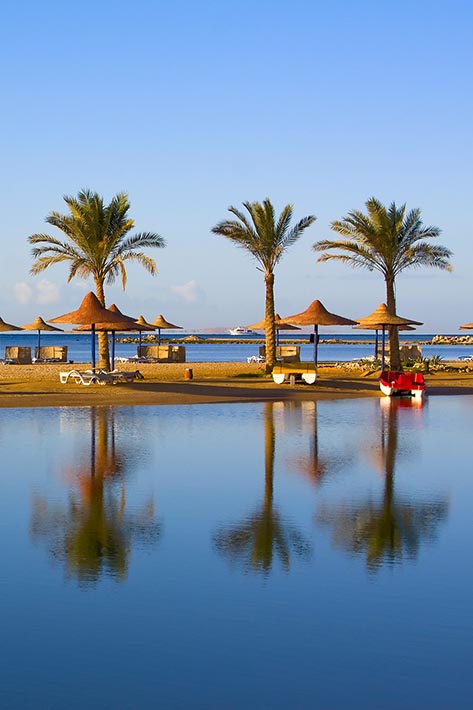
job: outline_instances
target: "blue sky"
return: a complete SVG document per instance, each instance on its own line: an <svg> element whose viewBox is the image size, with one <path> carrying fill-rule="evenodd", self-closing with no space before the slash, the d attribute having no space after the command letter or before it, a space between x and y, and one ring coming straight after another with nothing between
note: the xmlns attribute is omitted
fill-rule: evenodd
<svg viewBox="0 0 473 710"><path fill-rule="evenodd" d="M211 233L211 227L228 216L227 206L270 198L278 211L291 202L295 220L312 213L318 219L276 267L276 308L282 317L305 309L317 297L330 310L354 319L368 315L386 298L382 276L331 264L318 264L311 246L317 240L333 236L329 222L363 206L369 197L422 209L423 222L441 227L439 242L454 251L452 274L427 270L407 272L397 280L398 313L424 322L423 332L455 332L461 323L473 320L471 221L466 214L472 203L472 8L470 2L357 2L296 0L292 2L149 2L21 2L5 1L0 29L3 217L0 226L2 269L0 316L21 326L41 314L46 320L75 308L92 283L75 280L68 286L66 267L53 267L36 278L28 274L32 262L27 236L36 232L55 233L43 220L51 210L64 211L63 196L89 187L109 200L117 191L128 191L137 231L156 231L167 240L167 248L149 253L158 263L159 275L153 279L137 265L129 265L127 291L118 284L107 289L107 303L115 302L124 312L152 320L159 313L188 330L235 326L260 320L264 309L264 283L254 261L230 242Z"/></svg>

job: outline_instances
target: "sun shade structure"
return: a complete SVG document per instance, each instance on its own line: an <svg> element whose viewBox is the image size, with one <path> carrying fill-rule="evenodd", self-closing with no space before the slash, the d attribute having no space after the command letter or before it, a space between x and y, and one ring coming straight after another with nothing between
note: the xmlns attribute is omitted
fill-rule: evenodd
<svg viewBox="0 0 473 710"><path fill-rule="evenodd" d="M462 330L473 329L473 321L472 323L468 323L461 326L458 328Z"/></svg>
<svg viewBox="0 0 473 710"><path fill-rule="evenodd" d="M385 351L385 332L386 326L420 325L423 323L417 321L390 313L386 304L382 303L373 313L357 321L361 328L368 329L375 327L376 325L381 326L382 332L382 368L384 371Z"/></svg>
<svg viewBox="0 0 473 710"><path fill-rule="evenodd" d="M131 331L141 331L147 329L138 324L135 319L122 313L115 304L113 304L105 310L120 316L122 319L119 323L101 322L95 324L95 332L112 332L111 369L114 370L115 362L115 336L116 332ZM73 329L76 331L87 331L92 329L89 325L83 325Z"/></svg>
<svg viewBox="0 0 473 710"><path fill-rule="evenodd" d="M37 346L38 357L40 357L41 351L40 352L41 340L41 331L54 331L63 332L63 329L53 326L45 322L41 316L38 316L32 323L22 326L22 329L27 330L37 330L38 335Z"/></svg>
<svg viewBox="0 0 473 710"><path fill-rule="evenodd" d="M95 369L96 364L95 349L95 325L106 323L110 325L123 323L123 316L115 313L103 307L97 297L93 292L87 293L78 309L55 318L49 319L51 323L66 323L84 325L90 326L91 334L91 351L92 369Z"/></svg>
<svg viewBox="0 0 473 710"><path fill-rule="evenodd" d="M139 330L139 347L142 343L142 332L147 331L154 331L158 328L151 323L147 322L143 316L144 315L138 315L140 316L136 319L136 323L142 327Z"/></svg>
<svg viewBox="0 0 473 710"><path fill-rule="evenodd" d="M0 317L0 332L17 331L22 330L22 328L18 326L17 326L7 323Z"/></svg>
<svg viewBox="0 0 473 710"><path fill-rule="evenodd" d="M280 344L279 343L279 330L300 330L300 327L284 322L280 315L276 313L274 319L275 328L276 332L276 345ZM265 330L266 327L265 322L265 317L262 320L254 324L248 325L244 327L255 330Z"/></svg>
<svg viewBox="0 0 473 710"><path fill-rule="evenodd" d="M282 322L302 326L314 325L314 362L317 367L317 360L319 335L318 330L320 325L327 326L335 325L346 326L353 326L358 322L335 314L328 311L319 300L314 300L305 311L288 317L284 318Z"/></svg>
<svg viewBox="0 0 473 710"><path fill-rule="evenodd" d="M152 324L158 331L158 345L160 345L160 341L161 329L182 329L182 326L175 325L169 322L164 318L162 314L159 314Z"/></svg>

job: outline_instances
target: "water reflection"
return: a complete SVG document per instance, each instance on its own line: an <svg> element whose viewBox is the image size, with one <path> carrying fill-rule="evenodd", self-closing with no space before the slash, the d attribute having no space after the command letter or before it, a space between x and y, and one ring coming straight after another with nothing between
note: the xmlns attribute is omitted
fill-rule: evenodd
<svg viewBox="0 0 473 710"><path fill-rule="evenodd" d="M263 503L260 508L237 525L218 531L214 537L214 543L217 550L225 555L234 563L240 562L247 571L269 574L277 559L284 570L290 570L291 555L306 558L311 554L311 545L295 527L281 516L274 504L274 475L275 441L274 403L265 403L264 408L264 439L265 483Z"/></svg>
<svg viewBox="0 0 473 710"><path fill-rule="evenodd" d="M384 482L382 495L379 500L371 496L359 503L355 502L348 505L328 504L321 506L317 517L319 524L332 527L334 544L351 552L365 556L367 566L372 572L384 564L400 563L404 557L413 558L417 557L421 543L433 540L439 523L446 519L448 511L448 500L438 497L434 500L409 500L395 492L395 472L399 451L398 421L403 402L386 398L380 401L380 441L374 446L377 460L381 462ZM414 464L416 453L412 447L406 450L410 458L410 465Z"/></svg>
<svg viewBox="0 0 473 710"><path fill-rule="evenodd" d="M113 408L98 408L90 408L90 451L80 458L77 465L72 464L63 471L71 486L66 507L49 501L40 495L34 495L31 525L32 540L46 542L51 559L65 563L67 575L84 584L94 584L104 574L120 581L126 579L132 545L155 545L160 535L161 527L155 516L154 504L152 499L135 511L129 511L127 507L125 479L133 463L133 450L129 443L121 448L117 446L115 432L115 414Z"/></svg>
<svg viewBox="0 0 473 710"><path fill-rule="evenodd" d="M353 457L353 448L349 442L344 442L340 439L335 442L328 442L319 436L317 401L301 402L283 403L284 415L293 430L306 430L309 444L309 453L300 452L296 455L289 457L287 462L289 469L305 477L307 481L315 487L319 486L324 480L328 476L344 470Z"/></svg>

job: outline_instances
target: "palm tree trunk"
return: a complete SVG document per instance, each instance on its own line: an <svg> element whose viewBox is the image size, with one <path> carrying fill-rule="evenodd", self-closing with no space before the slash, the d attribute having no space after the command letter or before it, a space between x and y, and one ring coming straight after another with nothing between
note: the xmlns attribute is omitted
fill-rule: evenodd
<svg viewBox="0 0 473 710"><path fill-rule="evenodd" d="M390 357L390 368L393 370L401 370L401 365L399 347L399 339L398 328L391 325L388 329L389 335ZM386 304L388 309L391 314L396 314L396 305L394 283L394 279L386 278L386 286L387 300Z"/></svg>
<svg viewBox="0 0 473 710"><path fill-rule="evenodd" d="M274 274L268 271L265 275L266 296L265 301L265 337L266 359L266 372L271 373L275 363L276 357L275 330L274 296Z"/></svg>
<svg viewBox="0 0 473 710"><path fill-rule="evenodd" d="M108 337L108 332L99 332L98 335L99 357L99 368L109 371L110 369L110 361ZM103 282L95 279L96 293L97 297L104 308L105 306L105 300Z"/></svg>

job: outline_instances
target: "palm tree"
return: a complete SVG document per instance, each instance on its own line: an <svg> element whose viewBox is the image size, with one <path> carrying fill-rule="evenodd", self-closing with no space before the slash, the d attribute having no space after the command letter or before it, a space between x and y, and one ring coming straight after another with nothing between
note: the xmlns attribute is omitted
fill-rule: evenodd
<svg viewBox="0 0 473 710"><path fill-rule="evenodd" d="M223 221L213 227L212 232L226 237L248 251L260 265L259 269L264 273L266 291L265 316L266 369L270 373L276 359L275 330L274 318L275 314L274 303L274 270L286 249L296 242L304 230L316 220L316 216L308 216L299 221L294 227L290 228L290 224L293 212L292 205L285 205L276 223L274 209L270 200L266 198L262 204L258 202L243 202L248 215L232 206L227 209L238 219L234 220Z"/></svg>
<svg viewBox="0 0 473 710"><path fill-rule="evenodd" d="M110 204L105 205L102 197L96 193L89 190L82 190L77 197L63 196L70 213L65 215L53 211L47 216L45 221L58 229L66 235L66 240L62 241L47 234L33 234L28 239L33 246L32 253L34 260L30 273L37 275L52 265L63 262L69 262L70 266L68 282L74 277L86 278L92 276L99 301L105 307L104 285L113 283L120 274L124 290L127 280L125 262L130 260L138 262L153 276L158 272L154 260L143 253L142 249L150 247L161 248L165 246L165 240L156 233L148 232L129 235L134 226L134 222L128 215L130 205L127 193L119 193L112 198ZM100 366L109 370L108 333L99 333Z"/></svg>
<svg viewBox="0 0 473 710"><path fill-rule="evenodd" d="M332 221L331 226L332 230L343 236L344 240L320 240L312 246L315 251L337 250L342 253L323 253L317 261L337 260L357 268L364 268L381 272L385 278L387 306L392 314L396 314L396 303L395 282L397 275L407 268L415 268L423 266L435 267L450 271L452 267L448 261L453 252L442 246L433 246L425 240L439 236L440 228L433 226L423 227L420 209L414 209L406 213L406 204L398 208L393 201L388 209L374 197L366 201L367 214L353 209L340 221ZM392 326L389 330L391 367L397 370L400 366L398 329Z"/></svg>

